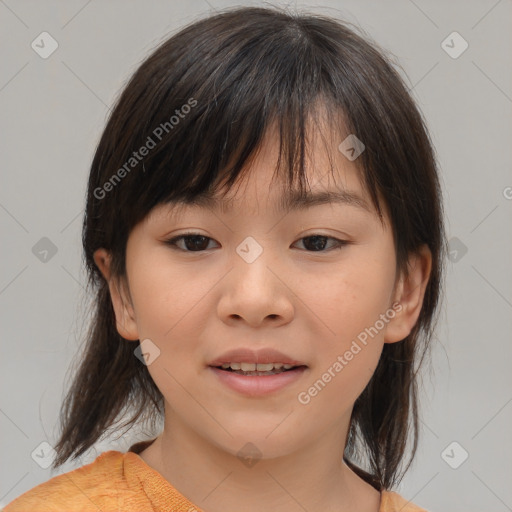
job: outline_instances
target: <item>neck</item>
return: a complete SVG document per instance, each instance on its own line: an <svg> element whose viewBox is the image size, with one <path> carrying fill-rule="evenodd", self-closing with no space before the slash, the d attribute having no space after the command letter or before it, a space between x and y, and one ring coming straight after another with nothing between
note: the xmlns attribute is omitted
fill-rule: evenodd
<svg viewBox="0 0 512 512"><path fill-rule="evenodd" d="M208 512L236 512L242 507L245 512L258 512L262 510L300 510L330 512L348 512L356 509L362 512L375 512L379 510L380 494L351 470L343 461L343 453L350 419L345 417L341 424L337 423L319 439L302 446L295 451L273 458L255 456L251 459L243 453L230 453L216 446L180 422L178 418L166 414L165 428L161 435L140 455L148 465L157 471L181 493L197 506Z"/></svg>

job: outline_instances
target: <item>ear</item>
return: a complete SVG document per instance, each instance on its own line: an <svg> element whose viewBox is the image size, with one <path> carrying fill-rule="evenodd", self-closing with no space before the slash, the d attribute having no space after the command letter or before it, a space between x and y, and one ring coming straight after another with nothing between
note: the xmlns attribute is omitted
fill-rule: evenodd
<svg viewBox="0 0 512 512"><path fill-rule="evenodd" d="M430 275L432 262L432 257L431 252L427 245L423 245L414 253L410 255L407 266L407 275L401 275L395 289L393 304L400 304L393 308L397 314L390 320L386 328L384 339L384 343L393 343L401 341L408 336L417 322L423 303L424 296Z"/></svg>
<svg viewBox="0 0 512 512"><path fill-rule="evenodd" d="M93 257L96 264L108 284L111 298L116 319L116 326L119 334L124 338L128 340L138 340L139 338L134 311L129 293L125 291L125 282L111 276L111 254L106 250L102 248L95 251Z"/></svg>

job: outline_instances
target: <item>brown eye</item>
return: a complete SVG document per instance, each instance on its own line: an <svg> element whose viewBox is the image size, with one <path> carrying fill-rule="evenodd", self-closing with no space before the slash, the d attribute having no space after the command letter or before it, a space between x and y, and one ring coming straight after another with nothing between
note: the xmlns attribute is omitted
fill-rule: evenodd
<svg viewBox="0 0 512 512"><path fill-rule="evenodd" d="M208 249L208 241L213 239L196 233L180 235L171 239L166 241L165 243L172 246L177 249L186 252L200 252ZM181 247L177 244L183 240L184 243Z"/></svg>
<svg viewBox="0 0 512 512"><path fill-rule="evenodd" d="M312 235L305 237L301 238L300 241L307 241L303 243L303 244L307 251L311 252L328 252L329 250L341 248L349 243L346 241L323 235ZM334 246L330 247L327 251L325 249L328 240L334 241Z"/></svg>

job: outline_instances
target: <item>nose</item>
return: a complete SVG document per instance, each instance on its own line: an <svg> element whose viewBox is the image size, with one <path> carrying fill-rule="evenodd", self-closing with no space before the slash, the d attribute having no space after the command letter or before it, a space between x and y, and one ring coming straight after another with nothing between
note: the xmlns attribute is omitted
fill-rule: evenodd
<svg viewBox="0 0 512 512"><path fill-rule="evenodd" d="M256 257L254 251L250 257L244 257L248 254L242 251L248 248L241 244L232 260L233 268L222 282L222 293L218 305L218 315L226 323L232 324L244 322L255 329L269 323L274 326L285 325L292 320L294 313L294 307L292 299L294 295L289 283L290 279L286 271L276 258L270 257L269 251L262 250Z"/></svg>

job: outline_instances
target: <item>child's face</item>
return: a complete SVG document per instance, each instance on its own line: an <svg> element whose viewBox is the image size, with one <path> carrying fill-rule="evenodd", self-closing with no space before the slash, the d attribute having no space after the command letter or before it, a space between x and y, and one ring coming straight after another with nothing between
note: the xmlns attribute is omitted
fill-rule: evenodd
<svg viewBox="0 0 512 512"><path fill-rule="evenodd" d="M331 149L339 173L336 184L330 176L329 164L321 138L313 140L314 151L308 163L310 188L314 191L343 189L362 198L369 210L355 204L325 204L286 213L275 208L286 189L270 184L277 157L277 136L272 133L255 161L247 182L228 196L235 198L231 212L194 206L183 211L180 218L171 219L169 206L159 206L131 232L127 245L126 268L132 303L123 310L118 299L113 295L119 331L126 339L150 340L161 351L147 368L166 400L166 428L202 439L235 455L249 441L267 457L282 455L299 449L314 440L343 443L339 433L347 428L354 401L364 389L376 368L384 343L400 341L408 334L417 316L407 317L394 302L401 299L402 285L396 288L394 241L388 218L383 229L359 180L356 166L335 149L339 141L333 140ZM241 387L247 379L265 379L269 377L245 377L212 369L210 363L233 349L274 349L307 366L277 390L257 395L253 389L233 389L222 377L233 377ZM190 231L209 238L178 241L174 248L164 241ZM313 235L349 241L339 249L333 239L304 239ZM283 377L272 378L278 387ZM145 348L154 357L151 343Z"/></svg>

